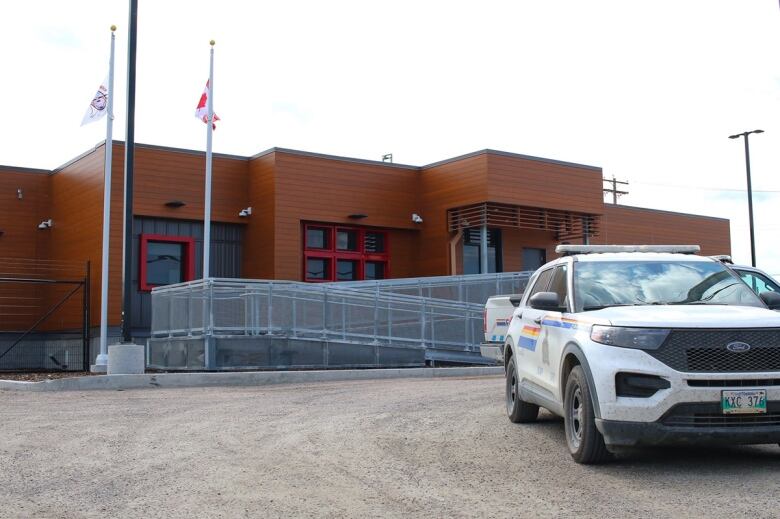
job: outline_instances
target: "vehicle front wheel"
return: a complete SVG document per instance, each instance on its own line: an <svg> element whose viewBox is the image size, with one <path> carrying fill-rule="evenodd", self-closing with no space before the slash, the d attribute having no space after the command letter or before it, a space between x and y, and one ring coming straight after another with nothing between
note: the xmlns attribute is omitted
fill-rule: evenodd
<svg viewBox="0 0 780 519"><path fill-rule="evenodd" d="M520 398L519 389L519 380L516 367L515 359L513 356L509 361L506 374L506 406L509 419L514 423L526 423L536 421L538 417L539 410L538 406L524 401Z"/></svg>
<svg viewBox="0 0 780 519"><path fill-rule="evenodd" d="M571 455L576 462L583 464L594 464L603 462L612 457L606 448L602 434L596 429L592 397L582 366L574 366L567 380L564 397L564 420L567 445Z"/></svg>

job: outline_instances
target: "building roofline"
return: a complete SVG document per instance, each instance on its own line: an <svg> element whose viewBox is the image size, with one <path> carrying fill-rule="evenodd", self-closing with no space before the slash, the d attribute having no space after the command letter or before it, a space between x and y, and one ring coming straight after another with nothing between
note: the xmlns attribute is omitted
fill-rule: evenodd
<svg viewBox="0 0 780 519"><path fill-rule="evenodd" d="M420 169L426 169L446 164L463 160L484 154L488 154L528 160L532 161L571 167L581 168L601 172L603 168L599 167L539 157L491 149L484 149L439 161L424 166Z"/></svg>
<svg viewBox="0 0 780 519"><path fill-rule="evenodd" d="M370 165L377 165L405 169L420 170L420 167L406 164L379 161L373 160L318 153L278 147L273 147L256 154L250 157L250 161L273 153L282 153L314 158L319 158L329 160L334 160L346 162Z"/></svg>
<svg viewBox="0 0 780 519"><path fill-rule="evenodd" d="M51 170L50 174L54 174L77 162L87 156L92 154L100 148L104 146L106 140L104 140L97 143L92 149L88 150L69 160L63 164Z"/></svg>
<svg viewBox="0 0 780 519"><path fill-rule="evenodd" d="M206 152L204 151L185 149L140 143L136 143L134 147L139 148L166 151L177 153L205 156ZM98 150L104 146L106 141L104 140L99 142L90 150L88 150L51 171L50 174L58 172ZM218 153L213 153L213 157L218 158L247 161L247 157L242 156ZM125 141L121 140L111 140L115 144L125 145Z"/></svg>
<svg viewBox="0 0 780 519"><path fill-rule="evenodd" d="M0 165L0 170L18 173L33 174L42 174L46 175L51 174L51 170L36 168L28 168L24 167L10 166Z"/></svg>
<svg viewBox="0 0 780 519"><path fill-rule="evenodd" d="M250 161L274 153L282 153L300 156L353 163L413 170L419 171L430 168L467 159L476 156L489 154L558 165L588 169L601 172L602 168L587 165L491 149L484 149L431 163L423 166L387 162L328 154L278 147L272 147L248 157L230 154L214 153L213 157L233 160ZM5 169L11 169L23 172L35 172L53 174L62 170L96 151L105 145L105 140L99 142L91 149L87 150L54 169L50 170L9 166L0 166ZM203 156L207 153L204 151L140 143L136 143L136 147L140 148ZM124 146L125 141L119 140L113 140L113 144L120 144Z"/></svg>
<svg viewBox="0 0 780 519"><path fill-rule="evenodd" d="M188 149L140 143L136 143L135 146L141 148L172 152L186 154L204 156L206 155L206 151ZM238 155L219 153L212 153L213 158L220 158L245 161L249 160L249 157ZM114 144L120 144L125 145L124 141L113 140Z"/></svg>
<svg viewBox="0 0 780 519"><path fill-rule="evenodd" d="M695 218L702 218L727 222L731 221L726 218L716 217L704 215L672 211L657 209L634 206L622 205L617 205L608 203L604 203L605 213L607 209L612 207L629 209L634 210L646 211L677 216L683 216Z"/></svg>

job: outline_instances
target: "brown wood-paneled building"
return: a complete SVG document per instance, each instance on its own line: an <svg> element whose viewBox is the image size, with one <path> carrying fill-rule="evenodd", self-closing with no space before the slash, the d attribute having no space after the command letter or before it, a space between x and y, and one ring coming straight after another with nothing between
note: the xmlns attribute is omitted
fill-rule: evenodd
<svg viewBox="0 0 780 519"><path fill-rule="evenodd" d="M601 168L486 149L421 167L274 148L251 157L214 154L213 169L211 276L295 280L312 282L443 275L533 269L554 257L554 246L563 242L605 244L701 244L703 254L730 254L729 220L603 203ZM53 171L0 166L0 257L91 262L91 323L98 326L99 311L104 144L100 145ZM136 145L133 246L134 330L141 336L148 331L151 287L201 276L205 153L147 145ZM113 326L120 323L123 195L123 142L113 142L109 320ZM51 219L52 226L39 230L39 222Z"/></svg>

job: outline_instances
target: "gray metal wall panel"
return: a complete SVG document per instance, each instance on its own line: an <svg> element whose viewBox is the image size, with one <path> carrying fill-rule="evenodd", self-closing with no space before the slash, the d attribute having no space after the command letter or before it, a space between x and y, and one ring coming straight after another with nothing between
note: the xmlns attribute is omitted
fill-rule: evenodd
<svg viewBox="0 0 780 519"><path fill-rule="evenodd" d="M133 249L132 254L133 268L132 327L134 336L148 336L151 323L151 293L138 291L140 268L140 234L154 234L170 236L186 236L195 238L195 279L202 278L203 268L202 262L203 254L203 222L136 216L134 220L133 231ZM241 278L241 266L243 231L243 225L212 222L211 273L212 277Z"/></svg>

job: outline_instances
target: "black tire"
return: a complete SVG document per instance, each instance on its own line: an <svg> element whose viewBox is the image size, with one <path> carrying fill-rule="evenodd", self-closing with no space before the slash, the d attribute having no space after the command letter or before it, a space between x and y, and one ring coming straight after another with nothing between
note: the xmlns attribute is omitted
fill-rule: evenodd
<svg viewBox="0 0 780 519"><path fill-rule="evenodd" d="M596 427L592 399L585 375L581 366L574 366L566 382L564 397L564 420L566 441L571 456L579 464L594 464L601 463L610 459L611 455L606 448L603 437Z"/></svg>
<svg viewBox="0 0 780 519"><path fill-rule="evenodd" d="M511 422L516 423L525 423L537 421L539 410L539 406L524 401L520 398L519 389L519 380L516 368L515 359L513 356L509 361L506 373L506 403L507 413Z"/></svg>

